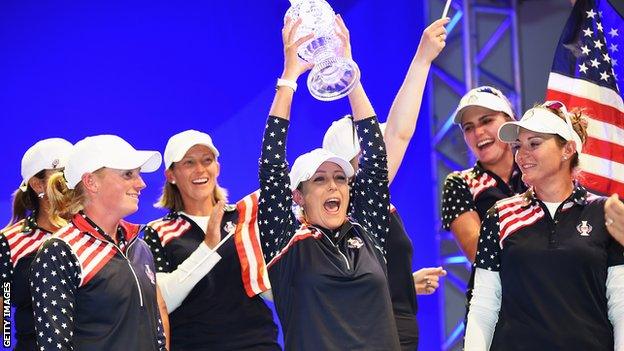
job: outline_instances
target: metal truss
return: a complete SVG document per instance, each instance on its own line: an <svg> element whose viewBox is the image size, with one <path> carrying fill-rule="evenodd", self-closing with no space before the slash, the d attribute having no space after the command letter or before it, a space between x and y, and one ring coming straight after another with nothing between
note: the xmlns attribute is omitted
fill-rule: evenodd
<svg viewBox="0 0 624 351"><path fill-rule="evenodd" d="M439 253L439 263L447 269L448 275L438 291L442 350L461 350L464 331L465 303L465 292L471 265L456 244L452 234L441 229L440 210L442 185L446 175L451 171L469 168L475 163L474 157L466 147L460 129L453 127L452 114L460 99L468 90L481 85L491 85L503 90L518 112L521 105L521 83L517 17L516 12L518 0L452 0L450 13L451 21L447 26L447 45L432 67L428 83L428 93L431 128L431 148L433 177L437 180L435 191L436 224ZM424 10L430 23L441 16L446 0L426 0Z"/></svg>

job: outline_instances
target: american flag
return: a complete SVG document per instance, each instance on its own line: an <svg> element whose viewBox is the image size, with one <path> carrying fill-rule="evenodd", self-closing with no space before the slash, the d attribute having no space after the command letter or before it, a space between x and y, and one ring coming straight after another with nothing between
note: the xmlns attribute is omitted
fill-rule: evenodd
<svg viewBox="0 0 624 351"><path fill-rule="evenodd" d="M618 193L620 197L624 197L624 107L622 91L624 87L624 57L624 20L622 14L618 12L623 6L616 10L611 3L622 0L577 0L561 36L556 51L549 79L546 100L560 100L570 109L577 107L583 108L590 117L588 121L588 137L580 157L582 171L581 180L586 187L602 194Z"/></svg>
<svg viewBox="0 0 624 351"><path fill-rule="evenodd" d="M245 290L248 296L252 297L265 291L271 289L266 265L264 261L259 236L259 228L257 223L259 190L258 190L239 201L236 206L239 214L239 220L235 232L234 239L241 266L242 279Z"/></svg>

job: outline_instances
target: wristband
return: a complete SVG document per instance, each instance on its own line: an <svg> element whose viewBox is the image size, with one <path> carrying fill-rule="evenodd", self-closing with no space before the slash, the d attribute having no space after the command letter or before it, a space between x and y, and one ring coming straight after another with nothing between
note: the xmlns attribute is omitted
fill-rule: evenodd
<svg viewBox="0 0 624 351"><path fill-rule="evenodd" d="M276 85L276 90L280 88L281 87L288 87L292 89L294 93L297 89L297 84L295 81L284 79L278 78Z"/></svg>

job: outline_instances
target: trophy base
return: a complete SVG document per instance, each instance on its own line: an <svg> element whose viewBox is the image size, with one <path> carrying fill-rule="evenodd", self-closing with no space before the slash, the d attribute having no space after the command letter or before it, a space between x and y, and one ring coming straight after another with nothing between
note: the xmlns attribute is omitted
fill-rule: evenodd
<svg viewBox="0 0 624 351"><path fill-rule="evenodd" d="M331 101L336 100L348 95L353 89L359 81L360 73L358 66L353 60L342 57L331 57L316 64L308 75L307 84L309 90L312 96L321 101Z"/></svg>

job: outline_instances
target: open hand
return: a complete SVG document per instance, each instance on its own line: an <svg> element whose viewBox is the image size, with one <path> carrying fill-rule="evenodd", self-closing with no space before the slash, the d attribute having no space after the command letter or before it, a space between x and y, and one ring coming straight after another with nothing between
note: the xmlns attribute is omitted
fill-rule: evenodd
<svg viewBox="0 0 624 351"><path fill-rule="evenodd" d="M341 47L343 51L342 56L349 59L352 59L352 54L350 42L350 34L341 16L338 13L335 18L336 25L335 32L341 42Z"/></svg>
<svg viewBox="0 0 624 351"><path fill-rule="evenodd" d="M282 31L282 35L284 50L284 71L281 78L296 81L301 74L312 68L313 64L303 61L297 54L298 48L304 43L314 37L313 33L298 39L299 40L294 41L297 32L302 20L301 18L293 22L291 18L287 17Z"/></svg>
<svg viewBox="0 0 624 351"><path fill-rule="evenodd" d="M204 239L204 241L209 248L212 249L220 242L221 238L221 224L224 213L224 209L225 205L224 201L218 201L213 208L207 227L206 233Z"/></svg>

